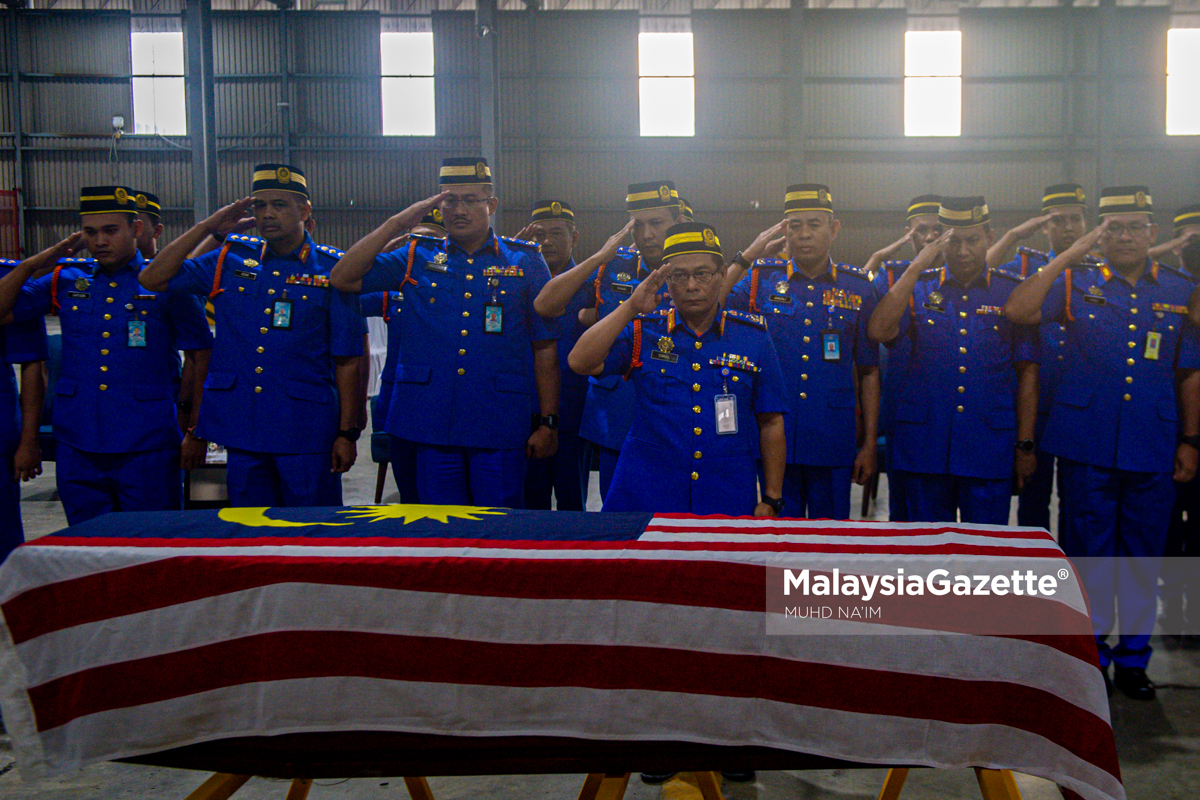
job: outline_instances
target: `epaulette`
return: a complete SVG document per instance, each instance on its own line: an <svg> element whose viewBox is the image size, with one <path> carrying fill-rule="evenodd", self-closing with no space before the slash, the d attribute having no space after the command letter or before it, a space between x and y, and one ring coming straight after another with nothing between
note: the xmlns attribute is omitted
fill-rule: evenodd
<svg viewBox="0 0 1200 800"><path fill-rule="evenodd" d="M656 309L646 313L637 315L637 319L652 320L666 319L670 309Z"/></svg>
<svg viewBox="0 0 1200 800"><path fill-rule="evenodd" d="M891 260L883 262L880 268L897 268L906 269L912 261L906 260Z"/></svg>
<svg viewBox="0 0 1200 800"><path fill-rule="evenodd" d="M761 268L768 267L776 267L785 268L789 262L783 259L763 257L753 262L752 266Z"/></svg>
<svg viewBox="0 0 1200 800"><path fill-rule="evenodd" d="M991 269L991 273L1001 276L1019 283L1025 279L1019 274L1003 268L1002 265Z"/></svg>
<svg viewBox="0 0 1200 800"><path fill-rule="evenodd" d="M535 242L504 236L499 237L507 243L517 245L541 253L540 245Z"/></svg>
<svg viewBox="0 0 1200 800"><path fill-rule="evenodd" d="M432 236L425 234L421 234L413 232L405 233L403 238L415 240L435 244L441 244L445 242L445 239L441 237Z"/></svg>
<svg viewBox="0 0 1200 800"><path fill-rule="evenodd" d="M1020 246L1016 249L1018 255L1024 254L1039 259L1045 263L1048 263L1051 259L1050 254L1025 246Z"/></svg>
<svg viewBox="0 0 1200 800"><path fill-rule="evenodd" d="M1190 283L1196 283L1195 279L1187 273L1176 267L1160 262L1155 262L1158 263L1160 272L1168 272Z"/></svg>
<svg viewBox="0 0 1200 800"><path fill-rule="evenodd" d="M320 244L315 247L320 252L332 256L339 259L345 255L344 251L341 251L333 247L326 245L320 245Z"/></svg>
<svg viewBox="0 0 1200 800"><path fill-rule="evenodd" d="M66 257L59 259L58 263L66 265L89 265L93 263L94 259L87 257Z"/></svg>
<svg viewBox="0 0 1200 800"><path fill-rule="evenodd" d="M12 267L17 265L20 263L18 260L4 259L0 259L0 266L8 266Z"/></svg>
<svg viewBox="0 0 1200 800"><path fill-rule="evenodd" d="M617 251L616 250L617 255L630 256L636 256L640 253L635 248L623 246L618 246Z"/></svg>
<svg viewBox="0 0 1200 800"><path fill-rule="evenodd" d="M257 237L239 234L231 234L227 236L227 240L231 240L239 243L243 243L251 245L260 245L265 241Z"/></svg>
<svg viewBox="0 0 1200 800"><path fill-rule="evenodd" d="M765 318L763 315L728 309L725 312L727 318L761 329L765 330L767 326Z"/></svg>
<svg viewBox="0 0 1200 800"><path fill-rule="evenodd" d="M870 280L869 274L864 270L857 266L849 264L837 264L837 268L840 272L844 272L860 278L866 281Z"/></svg>
<svg viewBox="0 0 1200 800"><path fill-rule="evenodd" d="M928 278L936 276L940 276L942 268L938 267L923 269L919 274L919 278Z"/></svg>

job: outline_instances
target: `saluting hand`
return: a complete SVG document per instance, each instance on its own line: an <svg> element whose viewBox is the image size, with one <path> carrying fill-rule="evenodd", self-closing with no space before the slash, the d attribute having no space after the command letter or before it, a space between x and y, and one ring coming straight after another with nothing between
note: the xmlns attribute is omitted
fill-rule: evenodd
<svg viewBox="0 0 1200 800"><path fill-rule="evenodd" d="M787 222L787 218L761 232L750 245L742 252L742 256L752 264L758 259L768 255L772 257L781 251L786 241L784 234Z"/></svg>
<svg viewBox="0 0 1200 800"><path fill-rule="evenodd" d="M930 267L943 255L954 229L947 229L935 240L924 246L910 264L906 271L913 271L920 272Z"/></svg>
<svg viewBox="0 0 1200 800"><path fill-rule="evenodd" d="M878 251L877 256L882 260L886 260L893 256L907 244L913 241L913 231L907 230L902 237Z"/></svg>
<svg viewBox="0 0 1200 800"><path fill-rule="evenodd" d="M648 313L654 310L659 302L659 291L666 280L668 266L664 264L653 271L638 285L627 302L635 315Z"/></svg>
<svg viewBox="0 0 1200 800"><path fill-rule="evenodd" d="M1023 240L1027 239L1039 231L1045 224L1051 220L1052 215L1047 214L1032 218L1016 226L1008 232L1019 240Z"/></svg>
<svg viewBox="0 0 1200 800"><path fill-rule="evenodd" d="M450 192L441 192L436 195L417 202L395 215L390 220L398 230L406 231L416 226L427 213L440 204L442 200L449 196Z"/></svg>
<svg viewBox="0 0 1200 800"><path fill-rule="evenodd" d="M619 232L609 237L608 239L597 254L601 259L602 263L606 263L614 257L622 243L629 237L632 231L635 221L631 218Z"/></svg>
<svg viewBox="0 0 1200 800"><path fill-rule="evenodd" d="M1061 254L1072 263L1080 260L1091 252L1102 235L1107 231L1109 220L1105 219L1102 223L1083 235Z"/></svg>
<svg viewBox="0 0 1200 800"><path fill-rule="evenodd" d="M246 218L245 214L253 202L253 197L247 196L219 209L207 218L203 224L212 236L223 240L229 233L236 232ZM253 223L253 217L249 217L251 223Z"/></svg>
<svg viewBox="0 0 1200 800"><path fill-rule="evenodd" d="M514 235L511 238L528 241L532 241L532 232L537 222L531 222L525 226Z"/></svg>

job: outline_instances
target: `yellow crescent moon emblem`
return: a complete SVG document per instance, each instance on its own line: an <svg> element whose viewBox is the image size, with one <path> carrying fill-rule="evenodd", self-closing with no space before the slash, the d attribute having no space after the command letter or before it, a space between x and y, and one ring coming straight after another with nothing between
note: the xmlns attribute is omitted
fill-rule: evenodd
<svg viewBox="0 0 1200 800"><path fill-rule="evenodd" d="M224 521L251 527L306 527L315 525L332 526L345 526L353 523L301 522L273 519L266 516L269 507L241 507L239 508L222 508L219 512L219 518Z"/></svg>

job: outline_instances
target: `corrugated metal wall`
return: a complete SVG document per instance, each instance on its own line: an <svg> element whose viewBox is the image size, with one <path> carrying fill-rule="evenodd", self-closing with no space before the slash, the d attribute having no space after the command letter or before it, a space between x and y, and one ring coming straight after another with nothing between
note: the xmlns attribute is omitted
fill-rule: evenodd
<svg viewBox="0 0 1200 800"><path fill-rule="evenodd" d="M586 251L622 225L625 184L641 179L672 178L704 218L716 224L731 253L778 217L786 184L810 179L830 184L844 222L838 256L857 262L896 237L908 198L927 191L986 194L1002 227L1033 213L1044 184L1079 179L1095 197L1100 144L1111 149L1113 182L1148 182L1166 221L1172 207L1200 196L1200 151L1196 140L1163 135L1164 55L1169 8L1117 8L1113 41L1100 52L1100 11L1094 8L964 9L958 17L964 44L963 136L957 139L907 140L902 133L904 12L825 10L696 11L690 16L695 44L697 136L689 139L643 139L638 134L636 11L501 13L499 22L502 149L497 181L509 232L517 230L534 199L557 195L576 206ZM479 50L471 12L433 13L438 136L430 138L381 137L377 13L245 11L213 14L220 183L223 198L244 194L253 164L286 157L305 169L311 181L320 239L345 248L395 210L434 191L438 159L479 150ZM1 115L9 129L13 64L5 26L19 24L28 249L40 247L69 231L79 185L120 179L158 192L168 207L169 236L190 220L190 153L154 137L125 137L112 156L109 121L114 112L130 117L128 12L10 12L0 17ZM15 184L13 139L0 137L0 187ZM792 23L803 20L803 47L792 51Z"/></svg>

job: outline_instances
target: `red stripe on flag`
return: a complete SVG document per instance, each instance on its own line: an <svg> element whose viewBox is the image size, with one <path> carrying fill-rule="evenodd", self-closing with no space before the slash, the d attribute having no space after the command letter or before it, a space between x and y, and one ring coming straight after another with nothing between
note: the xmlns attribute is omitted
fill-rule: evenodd
<svg viewBox="0 0 1200 800"><path fill-rule="evenodd" d="M791 661L778 658L628 646L503 644L354 632L296 631L257 635L178 652L99 667L52 681L29 690L39 730L45 732L87 715L250 683L351 676L371 679L465 685L551 689L558 687L667 692L734 698L755 698L853 713L939 720L956 724L1004 725L1043 737L1115 776L1119 775L1112 730L1106 721L1048 692L1018 684L907 674L845 666Z"/></svg>
<svg viewBox="0 0 1200 800"><path fill-rule="evenodd" d="M820 526L754 525L750 524L726 525L700 524L690 526L655 524L666 515L656 515L646 527L646 532L677 533L711 533L760 535L765 537L792 535L845 537L849 536L878 537L901 539L913 537L925 537L952 534L980 538L1039 540L1053 546L1054 541L1045 531L1008 529L966 530L953 527L932 527L919 529L885 528L882 523L872 523L871 527L855 525L851 526ZM703 522L705 518L688 518ZM786 522L786 520L772 520L772 522Z"/></svg>

